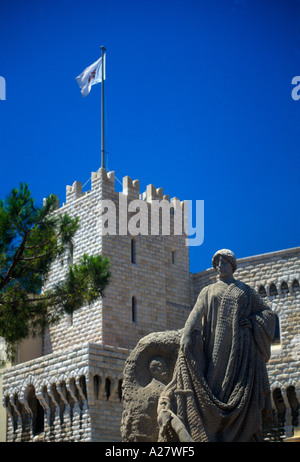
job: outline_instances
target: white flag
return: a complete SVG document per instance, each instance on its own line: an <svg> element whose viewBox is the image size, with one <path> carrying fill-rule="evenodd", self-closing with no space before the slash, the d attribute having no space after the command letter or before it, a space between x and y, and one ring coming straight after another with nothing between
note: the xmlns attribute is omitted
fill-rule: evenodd
<svg viewBox="0 0 300 462"><path fill-rule="evenodd" d="M83 97L87 96L90 92L92 85L102 82L102 56L97 61L84 70L76 79L77 82L81 90ZM105 74L106 68L106 52L103 56L104 66L104 79L106 78Z"/></svg>

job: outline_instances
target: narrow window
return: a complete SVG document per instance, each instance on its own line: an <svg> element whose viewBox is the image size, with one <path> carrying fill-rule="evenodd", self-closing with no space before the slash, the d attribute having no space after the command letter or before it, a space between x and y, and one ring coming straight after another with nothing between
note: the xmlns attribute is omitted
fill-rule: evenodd
<svg viewBox="0 0 300 462"><path fill-rule="evenodd" d="M278 295L277 289L274 283L272 283L270 287L270 296L274 296Z"/></svg>
<svg viewBox="0 0 300 462"><path fill-rule="evenodd" d="M289 386L286 390L288 401L291 408L292 414L292 425L296 428L299 424L299 415L300 405L295 391L295 387L293 386Z"/></svg>
<svg viewBox="0 0 300 462"><path fill-rule="evenodd" d="M281 285L281 290L282 294L286 294L290 292L289 291L287 283L284 280Z"/></svg>
<svg viewBox="0 0 300 462"><path fill-rule="evenodd" d="M36 399L36 413L34 423L33 433L35 434L39 434L43 432L44 430L44 409L37 398Z"/></svg>
<svg viewBox="0 0 300 462"><path fill-rule="evenodd" d="M131 239L131 262L132 264L136 264L136 241L133 239Z"/></svg>
<svg viewBox="0 0 300 462"><path fill-rule="evenodd" d="M292 287L292 291L295 292L299 291L300 289L298 280L295 279L293 282Z"/></svg>
<svg viewBox="0 0 300 462"><path fill-rule="evenodd" d="M30 386L29 387L27 397L27 401L32 412L32 424L33 436L37 435L43 432L44 430L44 410L36 396L35 389L32 385Z"/></svg>
<svg viewBox="0 0 300 462"><path fill-rule="evenodd" d="M284 426L286 415L286 407L282 394L280 387L273 390L273 399L276 407L279 426Z"/></svg>
<svg viewBox="0 0 300 462"><path fill-rule="evenodd" d="M133 296L131 302L132 318L132 322L135 323L136 323L136 298L137 297Z"/></svg>
<svg viewBox="0 0 300 462"><path fill-rule="evenodd" d="M171 258L172 262L172 264L175 264L175 250L172 250Z"/></svg>
<svg viewBox="0 0 300 462"><path fill-rule="evenodd" d="M275 344L279 344L280 342L280 323L279 318L275 313L275 332L274 337L272 343Z"/></svg>
<svg viewBox="0 0 300 462"><path fill-rule="evenodd" d="M84 375L83 375L81 376L80 376L79 380L79 384L84 395L87 400L87 392L86 379Z"/></svg>
<svg viewBox="0 0 300 462"><path fill-rule="evenodd" d="M260 286L258 292L261 297L266 297L267 295L266 291L264 287L265 286Z"/></svg>
<svg viewBox="0 0 300 462"><path fill-rule="evenodd" d="M94 377L94 395L96 399L99 399L99 395L100 389L101 380L100 376L96 375Z"/></svg>
<svg viewBox="0 0 300 462"><path fill-rule="evenodd" d="M106 396L107 400L108 400L111 394L111 382L109 378L106 378L105 382L105 386Z"/></svg>

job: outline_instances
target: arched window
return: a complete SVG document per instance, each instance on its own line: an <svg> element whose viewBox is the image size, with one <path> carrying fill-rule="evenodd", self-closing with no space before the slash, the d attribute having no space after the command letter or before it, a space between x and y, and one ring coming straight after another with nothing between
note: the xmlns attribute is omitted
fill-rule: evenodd
<svg viewBox="0 0 300 462"><path fill-rule="evenodd" d="M270 287L270 296L273 296L278 295L277 289L275 284L273 282Z"/></svg>
<svg viewBox="0 0 300 462"><path fill-rule="evenodd" d="M108 378L106 378L105 382L105 386L106 396L107 400L108 400L111 394L111 380Z"/></svg>
<svg viewBox="0 0 300 462"><path fill-rule="evenodd" d="M258 292L261 297L266 297L267 295L265 288L262 284L259 288Z"/></svg>
<svg viewBox="0 0 300 462"><path fill-rule="evenodd" d="M289 386L286 390L288 401L291 408L292 414L292 425L297 427L299 424L299 415L300 405L295 391L295 387L293 386Z"/></svg>
<svg viewBox="0 0 300 462"><path fill-rule="evenodd" d="M95 375L94 378L94 393L95 399L99 399L100 388L101 382L101 377L99 375Z"/></svg>
<svg viewBox="0 0 300 462"><path fill-rule="evenodd" d="M273 344L279 344L280 342L280 323L278 315L275 314L275 332L274 337L272 343Z"/></svg>
<svg viewBox="0 0 300 462"><path fill-rule="evenodd" d="M35 392L35 388L31 385L28 389L27 396L27 401L32 412L32 426L33 436L37 435L44 431L44 410L36 396Z"/></svg>
<svg viewBox="0 0 300 462"><path fill-rule="evenodd" d="M131 262L132 264L136 264L136 243L135 239L131 239Z"/></svg>
<svg viewBox="0 0 300 462"><path fill-rule="evenodd" d="M300 290L299 283L299 282L296 278L293 282L292 287L292 291L295 292L299 291Z"/></svg>
<svg viewBox="0 0 300 462"><path fill-rule="evenodd" d="M281 292L282 294L286 294L290 292L289 291L287 283L284 280L281 285Z"/></svg>
<svg viewBox="0 0 300 462"><path fill-rule="evenodd" d="M87 392L86 379L84 375L83 375L81 376L80 376L79 380L79 384L84 395L87 400Z"/></svg>
<svg viewBox="0 0 300 462"><path fill-rule="evenodd" d="M136 297L134 296L132 296L131 302L131 306L132 322L135 323L136 323L136 316L137 312L136 314L137 306Z"/></svg>
<svg viewBox="0 0 300 462"><path fill-rule="evenodd" d="M15 406L13 406L10 399L10 396L6 396L5 401L5 406L7 409L12 418L13 429L14 433L17 429L18 427L18 415L15 408L17 407ZM13 398L14 405L15 404L16 404L18 400L18 397L16 393Z"/></svg>
<svg viewBox="0 0 300 462"><path fill-rule="evenodd" d="M276 407L277 412L278 422L280 426L284 426L286 413L286 407L282 394L280 387L273 390L273 397L274 403Z"/></svg>

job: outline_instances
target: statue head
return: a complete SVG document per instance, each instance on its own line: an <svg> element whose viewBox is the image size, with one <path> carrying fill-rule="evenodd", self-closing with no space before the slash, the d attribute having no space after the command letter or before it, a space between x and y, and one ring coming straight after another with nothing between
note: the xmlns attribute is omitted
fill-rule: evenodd
<svg viewBox="0 0 300 462"><path fill-rule="evenodd" d="M169 376L169 368L165 360L162 356L156 356L151 359L151 360L149 364L149 369L152 377L164 383L168 382Z"/></svg>
<svg viewBox="0 0 300 462"><path fill-rule="evenodd" d="M236 258L234 254L231 250L227 249L221 249L214 254L212 261L213 268L217 271L219 270L220 261L224 263L225 262L229 262L231 266L232 274L234 273L237 267Z"/></svg>

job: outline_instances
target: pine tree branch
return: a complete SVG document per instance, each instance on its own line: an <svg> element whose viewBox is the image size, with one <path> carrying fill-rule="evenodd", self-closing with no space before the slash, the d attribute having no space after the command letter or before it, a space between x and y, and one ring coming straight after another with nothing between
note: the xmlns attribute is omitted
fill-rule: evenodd
<svg viewBox="0 0 300 462"><path fill-rule="evenodd" d="M24 251L27 239L30 234L30 231L28 231L23 238L23 239L17 251L16 252L12 262L3 280L1 281L0 286L0 291L3 289L10 280L13 272L16 266L20 260Z"/></svg>
<svg viewBox="0 0 300 462"><path fill-rule="evenodd" d="M56 249L54 249L50 251L43 254L36 255L31 257L21 257L19 261L31 261L43 258L49 256L58 250Z"/></svg>
<svg viewBox="0 0 300 462"><path fill-rule="evenodd" d="M58 238L61 234L62 233L58 233L50 239L40 244L33 246L26 246L26 250L35 250L45 246L51 243Z"/></svg>
<svg viewBox="0 0 300 462"><path fill-rule="evenodd" d="M19 304L23 302L29 303L40 302L48 301L52 305L50 306L55 306L61 304L63 300L63 299L62 295L54 294L50 294L46 296L40 296L36 298L33 297L33 296L26 299L20 299L10 300L6 301L0 300L0 305L2 304L3 305L7 303L10 305L14 305ZM56 297L58 300L54 301Z"/></svg>

